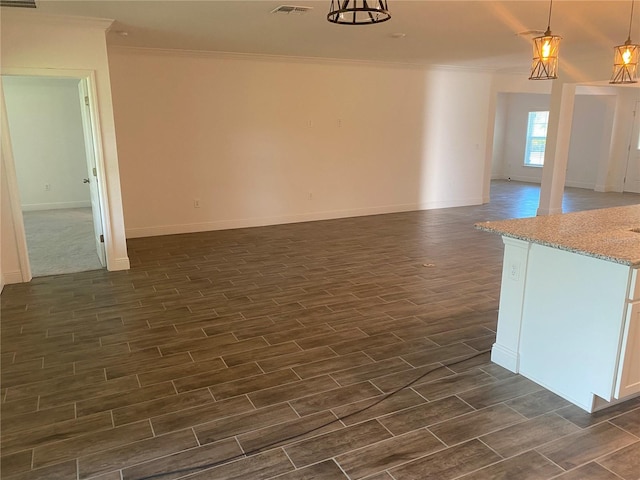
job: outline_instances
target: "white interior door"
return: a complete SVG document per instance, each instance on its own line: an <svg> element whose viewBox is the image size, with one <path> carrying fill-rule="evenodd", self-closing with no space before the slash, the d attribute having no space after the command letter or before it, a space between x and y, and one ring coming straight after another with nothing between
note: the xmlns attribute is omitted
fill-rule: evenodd
<svg viewBox="0 0 640 480"><path fill-rule="evenodd" d="M627 164L624 183L623 191L630 192L640 193L640 100L635 106L633 128L628 153Z"/></svg>
<svg viewBox="0 0 640 480"><path fill-rule="evenodd" d="M95 243L98 256L103 267L106 266L106 258L100 200L98 179L96 165L96 157L91 118L91 111L89 91L86 79L81 79L79 83L79 88L86 155L88 177L83 180L87 183L90 190L90 196L93 219Z"/></svg>

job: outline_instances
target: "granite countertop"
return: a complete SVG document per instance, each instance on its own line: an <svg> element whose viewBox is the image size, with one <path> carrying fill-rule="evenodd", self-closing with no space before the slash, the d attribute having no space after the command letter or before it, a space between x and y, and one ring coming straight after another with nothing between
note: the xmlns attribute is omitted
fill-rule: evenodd
<svg viewBox="0 0 640 480"><path fill-rule="evenodd" d="M640 266L640 205L627 206L527 218L475 223L476 228L489 232L497 233L509 237L573 252L635 267Z"/></svg>

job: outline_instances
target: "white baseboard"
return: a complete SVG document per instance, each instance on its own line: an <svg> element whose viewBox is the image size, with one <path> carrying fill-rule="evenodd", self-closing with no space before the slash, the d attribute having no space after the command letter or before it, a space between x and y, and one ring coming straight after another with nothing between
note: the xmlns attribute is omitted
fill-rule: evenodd
<svg viewBox="0 0 640 480"><path fill-rule="evenodd" d="M621 399L617 399L613 398L611 401L607 401L595 395L592 403L591 412L595 412L609 407L617 404L625 402L636 397L640 396L640 393L636 394L633 394L627 397Z"/></svg>
<svg viewBox="0 0 640 480"><path fill-rule="evenodd" d="M492 347L491 354L491 361L501 366L514 373L518 373L519 369L519 358L518 353L504 347L495 343L494 343Z"/></svg>
<svg viewBox="0 0 640 480"><path fill-rule="evenodd" d="M537 177L521 176L516 175L514 176L510 176L505 179L509 180L527 183L536 184L540 185L541 183L541 179Z"/></svg>
<svg viewBox="0 0 640 480"><path fill-rule="evenodd" d="M591 190L595 190L595 185L591 183L577 182L570 181L566 181L564 186L575 188L581 188Z"/></svg>
<svg viewBox="0 0 640 480"><path fill-rule="evenodd" d="M397 209L379 208L298 214L272 217L226 220L188 224L166 225L149 227L131 228L126 228L126 238L132 238L200 232L205 231L226 230L230 229L245 228L323 220L389 213L414 210L418 209L418 205L407 205Z"/></svg>
<svg viewBox="0 0 640 480"><path fill-rule="evenodd" d="M130 262L128 257L122 257L116 259L112 262L107 261L107 267L108 271L113 271L130 270Z"/></svg>
<svg viewBox="0 0 640 480"><path fill-rule="evenodd" d="M3 272L2 275L1 281L2 289L6 285L10 284L23 283L23 279L21 271L17 270L18 271L7 272Z"/></svg>
<svg viewBox="0 0 640 480"><path fill-rule="evenodd" d="M545 382L530 373L525 369L518 372L524 377L536 383L546 389L572 403L590 414L594 411L594 400L598 397L592 393L584 394L578 397L573 394L573 392L567 392L559 390L559 389L549 385Z"/></svg>
<svg viewBox="0 0 640 480"><path fill-rule="evenodd" d="M25 211L52 210L57 209L80 208L84 208L91 207L91 201L76 201L74 202L58 202L52 203L30 204L23 204L21 208Z"/></svg>
<svg viewBox="0 0 640 480"><path fill-rule="evenodd" d="M562 214L563 212L561 207L558 207L554 208L545 208L547 209L542 208L538 208L536 212L537 217L538 216L544 216L549 215Z"/></svg>
<svg viewBox="0 0 640 480"><path fill-rule="evenodd" d="M595 185L591 183L582 182L567 180L566 179L565 186L575 188L580 188L604 192L609 191L617 191L614 186L609 186ZM535 177L519 176L510 176L510 180L521 182L536 184L541 185L541 180ZM509 180L503 177L502 180Z"/></svg>
<svg viewBox="0 0 640 480"><path fill-rule="evenodd" d="M197 223L131 228L126 228L126 238L133 238L212 231L254 227L325 220L403 212L483 204L482 197L451 201L428 202L417 204L410 204L330 211L288 215L273 217L239 219Z"/></svg>
<svg viewBox="0 0 640 480"><path fill-rule="evenodd" d="M615 185L606 185L596 184L594 190L597 192L614 192L621 193L623 189L619 186Z"/></svg>

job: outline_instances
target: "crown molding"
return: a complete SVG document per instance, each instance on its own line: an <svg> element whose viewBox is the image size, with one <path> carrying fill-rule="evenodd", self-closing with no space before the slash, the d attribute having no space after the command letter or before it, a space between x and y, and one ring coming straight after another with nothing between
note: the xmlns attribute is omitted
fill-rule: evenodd
<svg viewBox="0 0 640 480"><path fill-rule="evenodd" d="M70 16L43 14L37 11L30 10L28 11L21 11L10 10L6 7L1 10L0 21L4 27L12 23L25 23L52 26L90 28L96 28L105 31L109 29L114 21L113 19L108 19L88 17Z"/></svg>
<svg viewBox="0 0 640 480"><path fill-rule="evenodd" d="M400 61L396 62L368 60L332 58L328 57L316 57L294 56L249 53L214 51L157 48L143 47L133 47L118 45L108 45L108 51L126 54L132 54L202 58L206 58L226 60L244 60L273 62L338 65L348 65L355 66L401 68L423 70L423 69L483 73L493 73L494 70L476 67L404 62Z"/></svg>

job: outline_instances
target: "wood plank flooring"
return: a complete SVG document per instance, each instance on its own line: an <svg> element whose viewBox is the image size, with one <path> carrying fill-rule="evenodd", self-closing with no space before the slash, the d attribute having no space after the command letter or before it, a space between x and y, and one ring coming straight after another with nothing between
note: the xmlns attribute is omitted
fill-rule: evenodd
<svg viewBox="0 0 640 480"><path fill-rule="evenodd" d="M98 271L39 278L27 284L8 285L2 294L1 476L5 480L40 479L120 480L165 479L340 479L397 480L420 479L640 479L640 398L589 415L532 382L491 363L488 352L495 337L502 255L501 238L472 228L477 221L536 215L538 187L514 182L494 182L489 205L129 240L128 246L132 267L128 272ZM640 202L638 194L604 194L567 188L565 204L570 211Z"/></svg>

